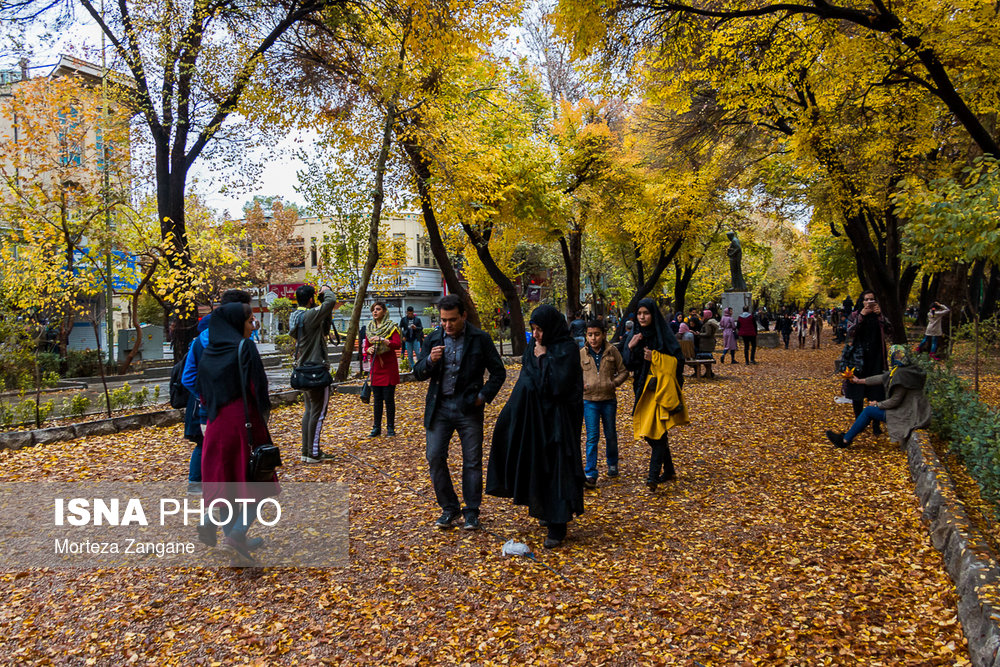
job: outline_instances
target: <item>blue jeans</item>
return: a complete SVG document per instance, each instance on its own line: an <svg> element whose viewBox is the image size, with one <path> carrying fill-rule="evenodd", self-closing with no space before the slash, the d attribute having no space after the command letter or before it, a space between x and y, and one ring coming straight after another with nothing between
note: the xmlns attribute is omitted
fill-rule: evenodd
<svg viewBox="0 0 1000 667"><path fill-rule="evenodd" d="M927 336L925 335L920 344L921 348L922 347L929 342L929 351L931 355L936 354L941 336Z"/></svg>
<svg viewBox="0 0 1000 667"><path fill-rule="evenodd" d="M618 466L618 441L616 427L616 417L617 405L616 400L594 401L584 400L584 419L586 427L586 459L585 476L589 478L596 478L598 474L597 468L598 448L600 436L600 427L602 421L605 438L607 454L607 466Z"/></svg>
<svg viewBox="0 0 1000 667"><path fill-rule="evenodd" d="M202 443L198 443L194 448L189 463L189 476L188 481L191 483L200 483L202 480Z"/></svg>
<svg viewBox="0 0 1000 667"><path fill-rule="evenodd" d="M421 341L417 340L412 341L404 341L404 346L407 356L410 371L412 372L415 362L415 355L418 355L421 347Z"/></svg>
<svg viewBox="0 0 1000 667"><path fill-rule="evenodd" d="M845 442L850 442L862 432L872 421L886 422L886 413L884 409L870 405L864 408L844 437Z"/></svg>

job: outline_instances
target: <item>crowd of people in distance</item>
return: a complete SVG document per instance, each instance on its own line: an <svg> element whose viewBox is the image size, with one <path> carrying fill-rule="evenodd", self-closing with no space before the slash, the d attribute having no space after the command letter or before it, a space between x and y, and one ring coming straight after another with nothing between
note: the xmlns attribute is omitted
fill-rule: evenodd
<svg viewBox="0 0 1000 667"><path fill-rule="evenodd" d="M651 492L677 477L668 437L672 427L689 423L683 392L686 341L699 359L714 359L719 333L723 342L720 363L736 364L739 342L743 344L743 364L756 364L757 335L770 329L771 319L766 309L736 314L728 307L718 314L714 306L665 317L652 299L642 299L633 313L619 323L610 341L604 320L587 320L580 313L569 321L551 305L541 305L530 314L531 336L521 360L520 375L496 422L484 481L485 405L496 399L508 374L491 336L467 321L464 301L450 294L437 303L440 324L427 334L411 307L398 323L390 318L385 302L374 302L359 345L367 366L373 411L372 437L381 437L384 415L386 437L396 436L395 387L400 383L400 350L416 380L427 382L424 418L427 468L441 514L434 525L445 530L459 522L465 530L478 530L483 493L521 504L546 529L545 548L562 545L571 520L584 512L584 491L598 487L601 432L605 438L604 465L607 478L620 475L616 390L631 376L634 395L633 435L648 442L650 452L645 484ZM281 493L276 473L252 485L248 469L256 444L270 443L268 379L252 335L257 328L246 291L228 290L215 310L203 317L183 365L182 382L188 391L184 436L195 443L189 466L189 491L207 499L264 498ZM788 349L792 331L798 334L800 349L809 337L817 349L825 323L832 327L836 338L850 341L851 372L845 375L843 391L854 407L855 421L848 431L825 433L835 447L847 447L870 423L877 434L883 422L894 439L902 439L928 422L931 413L923 392L924 375L903 346L887 347L892 332L872 292L866 290L856 306L848 300L840 310L781 309L774 323ZM296 291L297 308L289 318L296 368L329 367L327 347L335 298L331 290L304 285ZM300 463L315 464L334 459L321 445L332 379L303 388ZM251 525L237 517L223 526L222 547L237 565L252 564L263 539L248 536ZM462 450L461 503L448 468L449 444L456 433ZM934 303L923 347L936 354L945 305ZM212 547L219 543L215 524L204 523L198 527L199 540Z"/></svg>

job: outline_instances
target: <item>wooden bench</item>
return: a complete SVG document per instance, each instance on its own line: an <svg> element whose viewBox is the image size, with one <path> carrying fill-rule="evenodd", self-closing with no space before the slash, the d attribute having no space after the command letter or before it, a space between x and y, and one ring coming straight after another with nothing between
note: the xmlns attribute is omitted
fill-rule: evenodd
<svg viewBox="0 0 1000 667"><path fill-rule="evenodd" d="M685 365L694 369L694 377L698 378L702 376L701 370L704 369L704 377L709 378L715 377L712 367L715 362L715 359L697 359L693 341L685 341L681 340L680 344L682 352L685 358Z"/></svg>

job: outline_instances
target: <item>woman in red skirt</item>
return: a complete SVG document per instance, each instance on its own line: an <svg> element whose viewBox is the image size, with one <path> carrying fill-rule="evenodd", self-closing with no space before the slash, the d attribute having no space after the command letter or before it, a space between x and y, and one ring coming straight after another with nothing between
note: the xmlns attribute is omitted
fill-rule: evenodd
<svg viewBox="0 0 1000 667"><path fill-rule="evenodd" d="M230 303L213 310L209 325L209 344L205 348L198 365L198 381L200 396L206 408L208 418L202 453L202 474L203 498L206 509L216 500L223 522L224 539L221 548L230 554L235 565L251 565L255 562L250 552L264 543L261 538L248 539L247 533L256 516L256 504L264 498L278 495L280 491L276 475L268 482L250 483L247 476L251 445L245 424L250 423L254 443L271 442L267 427L270 410L267 380L259 353L254 343L249 340L254 322L250 305L241 303ZM213 547L216 540L215 524L209 523L199 528L199 538ZM247 383L247 407L245 413L241 372ZM252 499L252 503L236 503L235 499ZM230 513L222 500L234 509ZM241 358L237 355L243 341Z"/></svg>

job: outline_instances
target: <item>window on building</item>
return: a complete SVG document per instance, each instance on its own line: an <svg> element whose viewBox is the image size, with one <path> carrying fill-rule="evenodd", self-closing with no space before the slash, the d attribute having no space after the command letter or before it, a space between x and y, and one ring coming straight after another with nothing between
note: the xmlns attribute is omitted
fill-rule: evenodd
<svg viewBox="0 0 1000 667"><path fill-rule="evenodd" d="M436 261L434 259L431 250L430 242L428 236L420 236L417 240L417 266L437 267Z"/></svg>
<svg viewBox="0 0 1000 667"><path fill-rule="evenodd" d="M305 249L304 239L300 237L295 238L288 239L288 244L298 248L300 252L298 255L301 258L296 262L289 263L289 268L305 268Z"/></svg>

